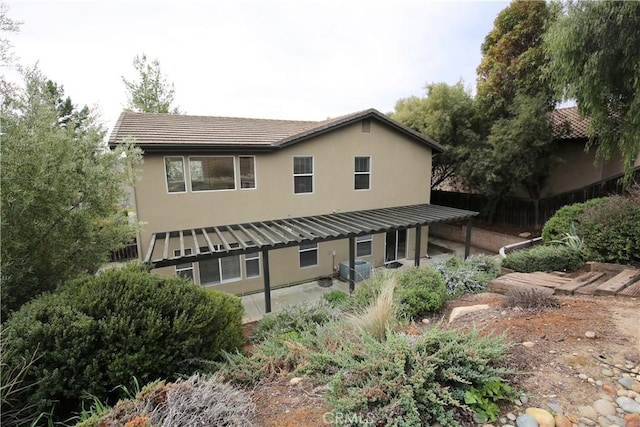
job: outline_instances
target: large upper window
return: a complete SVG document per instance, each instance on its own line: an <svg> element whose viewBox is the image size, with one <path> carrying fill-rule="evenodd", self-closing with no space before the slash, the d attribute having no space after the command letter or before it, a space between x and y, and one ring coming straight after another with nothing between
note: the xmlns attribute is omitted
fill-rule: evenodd
<svg viewBox="0 0 640 427"><path fill-rule="evenodd" d="M241 280L241 274L240 255L235 255L217 259L211 259L199 262L200 281L201 285L207 285L218 284ZM208 251L208 247L201 247L202 252Z"/></svg>
<svg viewBox="0 0 640 427"><path fill-rule="evenodd" d="M234 158L231 156L225 157L189 157L189 166L192 191L230 190L235 190L235 171Z"/></svg>
<svg viewBox="0 0 640 427"><path fill-rule="evenodd" d="M355 171L354 186L355 190L366 190L370 189L370 182L371 166L370 157L366 156L367 157L355 157L354 170Z"/></svg>
<svg viewBox="0 0 640 427"><path fill-rule="evenodd" d="M356 257L370 256L372 253L372 235L365 235L363 236L356 237Z"/></svg>
<svg viewBox="0 0 640 427"><path fill-rule="evenodd" d="M255 157L251 156L239 156L240 180L240 189L256 189L255 166Z"/></svg>
<svg viewBox="0 0 640 427"><path fill-rule="evenodd" d="M318 264L318 243L313 243L311 244L304 244L299 246L299 262L300 268L309 267L314 266Z"/></svg>
<svg viewBox="0 0 640 427"><path fill-rule="evenodd" d="M313 193L313 157L309 156L303 157L294 157L293 160L294 194Z"/></svg>
<svg viewBox="0 0 640 427"><path fill-rule="evenodd" d="M182 157L164 157L167 190L169 193L182 192L186 192L185 181L184 161Z"/></svg>

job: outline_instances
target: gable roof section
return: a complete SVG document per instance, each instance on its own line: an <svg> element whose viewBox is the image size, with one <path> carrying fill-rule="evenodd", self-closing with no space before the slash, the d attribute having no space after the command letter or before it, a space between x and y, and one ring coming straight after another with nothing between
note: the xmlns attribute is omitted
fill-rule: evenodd
<svg viewBox="0 0 640 427"><path fill-rule="evenodd" d="M374 109L363 111L323 121L296 121L222 117L122 112L109 138L109 146L113 148L128 137L134 138L137 145L148 151L167 151L171 152L188 150L245 151L271 151L301 142L366 119L376 120L419 142L437 151L442 151L443 147L430 138L399 123Z"/></svg>
<svg viewBox="0 0 640 427"><path fill-rule="evenodd" d="M549 117L553 129L557 139L561 140L580 139L587 139L588 135L587 130L590 123L589 119L580 117L578 109L576 106L571 107L556 109L549 113Z"/></svg>

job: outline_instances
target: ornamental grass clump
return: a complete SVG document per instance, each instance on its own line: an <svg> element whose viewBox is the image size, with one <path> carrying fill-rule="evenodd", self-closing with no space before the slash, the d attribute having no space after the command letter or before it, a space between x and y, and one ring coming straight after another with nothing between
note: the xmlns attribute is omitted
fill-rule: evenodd
<svg viewBox="0 0 640 427"><path fill-rule="evenodd" d="M380 292L372 303L368 306L353 313L347 315L348 322L380 341L384 340L388 329L392 327L396 321L395 315L396 309L394 302L394 291L397 285L396 280L390 277L383 286Z"/></svg>

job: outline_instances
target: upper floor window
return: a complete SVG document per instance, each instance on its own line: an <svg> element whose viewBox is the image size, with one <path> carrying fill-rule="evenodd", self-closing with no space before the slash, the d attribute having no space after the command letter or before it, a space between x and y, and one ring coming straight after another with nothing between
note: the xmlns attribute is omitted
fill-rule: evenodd
<svg viewBox="0 0 640 427"><path fill-rule="evenodd" d="M167 190L169 193L186 192L185 179L184 161L183 157L164 157Z"/></svg>
<svg viewBox="0 0 640 427"><path fill-rule="evenodd" d="M355 157L354 172L355 170L354 185L354 190L366 190L370 189L371 160L369 156L363 156L361 157Z"/></svg>
<svg viewBox="0 0 640 427"><path fill-rule="evenodd" d="M234 190L235 190L235 170L234 157L230 156L216 157L209 156L205 157L189 157L189 165L192 191Z"/></svg>
<svg viewBox="0 0 640 427"><path fill-rule="evenodd" d="M240 189L256 189L255 164L255 156L239 156L240 182Z"/></svg>
<svg viewBox="0 0 640 427"><path fill-rule="evenodd" d="M294 188L294 194L313 193L313 156L301 156L299 157L293 157L293 166Z"/></svg>

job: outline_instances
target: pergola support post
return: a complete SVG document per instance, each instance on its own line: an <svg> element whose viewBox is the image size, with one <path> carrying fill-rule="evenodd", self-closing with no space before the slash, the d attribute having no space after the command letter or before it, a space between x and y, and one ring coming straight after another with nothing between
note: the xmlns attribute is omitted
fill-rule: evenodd
<svg viewBox="0 0 640 427"><path fill-rule="evenodd" d="M416 234L415 239L415 255L414 264L415 268L420 266L420 262L421 240L421 226L417 226L415 230Z"/></svg>
<svg viewBox="0 0 640 427"><path fill-rule="evenodd" d="M355 288L355 250L356 252L355 243L355 236L351 236L349 239L349 293L353 292Z"/></svg>
<svg viewBox="0 0 640 427"><path fill-rule="evenodd" d="M265 313L271 313L271 294L270 283L269 260L269 249L263 249L262 252L263 264L264 286L265 309Z"/></svg>
<svg viewBox="0 0 640 427"><path fill-rule="evenodd" d="M471 238L471 234L472 228L473 218L472 218L467 221L466 229L465 246L465 252L464 259L468 258L470 254Z"/></svg>

